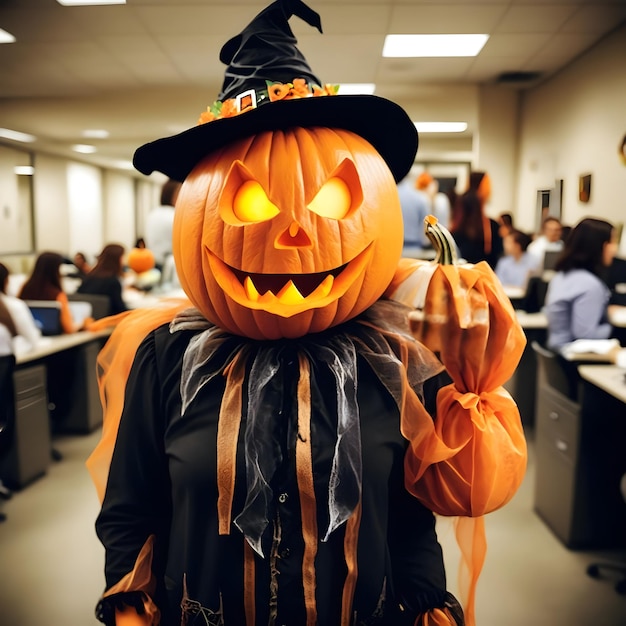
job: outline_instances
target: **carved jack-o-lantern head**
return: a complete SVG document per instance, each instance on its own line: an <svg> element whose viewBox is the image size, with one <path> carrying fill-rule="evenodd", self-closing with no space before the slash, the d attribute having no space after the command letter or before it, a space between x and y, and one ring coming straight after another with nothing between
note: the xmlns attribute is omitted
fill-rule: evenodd
<svg viewBox="0 0 626 626"><path fill-rule="evenodd" d="M394 179L383 159L366 140L348 131L322 128L297 128L287 131L267 132L239 141L205 158L187 177L178 200L174 228L174 254L181 284L194 304L213 322L231 332L255 338L295 337L322 330L350 319L378 300L393 276L402 248L402 218Z"/></svg>
<svg viewBox="0 0 626 626"><path fill-rule="evenodd" d="M145 175L157 170L184 183L176 205L173 249L180 281L189 297L208 319L231 332L259 339L302 336L349 320L372 304L384 291L393 275L402 248L402 224L396 185L412 166L418 142L416 129L406 112L390 100L370 95L337 95L338 87L321 83L296 45L288 20L293 13L321 31L321 17L300 1L277 0L256 16L246 28L222 47L219 59L228 66L219 98L201 114L198 127L147 144L135 151L134 164Z"/></svg>

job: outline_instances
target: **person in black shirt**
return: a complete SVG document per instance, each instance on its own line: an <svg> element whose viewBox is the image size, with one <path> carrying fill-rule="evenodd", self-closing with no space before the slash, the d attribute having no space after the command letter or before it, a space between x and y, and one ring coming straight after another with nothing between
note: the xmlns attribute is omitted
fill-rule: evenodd
<svg viewBox="0 0 626 626"><path fill-rule="evenodd" d="M123 246L118 244L108 244L102 250L93 269L86 275L76 293L105 295L109 298L110 306L109 314L113 315L127 310L127 306L122 296L122 287L121 278L123 274L123 258L125 250Z"/></svg>

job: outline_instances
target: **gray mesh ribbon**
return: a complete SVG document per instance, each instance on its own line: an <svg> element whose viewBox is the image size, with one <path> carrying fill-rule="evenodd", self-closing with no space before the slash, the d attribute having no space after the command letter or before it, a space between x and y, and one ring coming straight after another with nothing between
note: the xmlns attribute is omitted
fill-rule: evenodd
<svg viewBox="0 0 626 626"><path fill-rule="evenodd" d="M360 500L362 480L362 465L359 411L357 399L356 362L357 355L353 341L347 335L333 335L327 345L317 343L306 346L310 351L309 357L313 362L324 362L334 375L337 404L337 434L328 490L329 526L322 541L326 541L332 533L347 520Z"/></svg>
<svg viewBox="0 0 626 626"><path fill-rule="evenodd" d="M359 410L357 398L357 357L362 355L399 406L402 398L399 351L401 346L410 345L410 357L407 365L410 384L420 394L423 381L442 370L441 364L432 353L408 336L406 318L407 309L396 303L383 301L373 306L359 319L327 332L287 341L259 342L231 335L210 324L196 311L190 310L178 315L170 324L170 331L189 330L197 331L190 341L184 355L181 382L182 411L183 415L201 389L223 371L237 353L245 351L248 371L246 419L243 433L246 469L246 500L243 508L234 521L256 553L263 555L261 541L268 522L273 493L271 484L277 470L283 462L286 450L279 433L286 417L282 413L283 406L292 406L292 398L284 398L294 387L286 382L298 380L296 352L305 355L313 365L312 372L324 365L334 376L337 407L337 432L328 488L328 506L329 522L324 541L349 518L360 500L362 483L362 466ZM290 417L297 425L297 416Z"/></svg>
<svg viewBox="0 0 626 626"><path fill-rule="evenodd" d="M244 438L247 488L247 494L244 508L234 521L235 525L242 531L251 546L259 555L263 556L261 541L262 536L268 523L268 510L273 494L270 483L283 458L283 452L278 438L272 436L276 429L276 421L283 419L281 412L283 404L282 391L283 393L282 376L278 375L281 368L278 349L260 349L254 356L248 380L248 402Z"/></svg>

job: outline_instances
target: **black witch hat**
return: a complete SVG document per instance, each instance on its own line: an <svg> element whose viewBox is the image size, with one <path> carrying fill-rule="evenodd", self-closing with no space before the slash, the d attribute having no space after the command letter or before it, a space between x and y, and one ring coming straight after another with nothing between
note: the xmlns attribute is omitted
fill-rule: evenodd
<svg viewBox="0 0 626 626"><path fill-rule="evenodd" d="M320 16L300 0L277 0L256 16L244 30L225 44L220 52L220 60L228 66L219 98L201 117L197 126L174 136L157 140L140 147L134 155L134 166L146 176L157 170L181 182L205 156L226 144L265 131L282 130L295 127L325 127L349 130L368 140L381 155L398 182L406 175L413 163L418 144L417 130L405 111L395 103L380 97L364 95L335 95L338 88L322 84L312 71L303 55L296 47L297 41L288 23L290 16L296 15L322 32Z"/></svg>

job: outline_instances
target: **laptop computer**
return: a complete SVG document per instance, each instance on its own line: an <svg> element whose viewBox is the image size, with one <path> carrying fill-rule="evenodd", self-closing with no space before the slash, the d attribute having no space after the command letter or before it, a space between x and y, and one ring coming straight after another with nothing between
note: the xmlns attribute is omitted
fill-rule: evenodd
<svg viewBox="0 0 626 626"><path fill-rule="evenodd" d="M63 333L61 322L61 304L55 301L26 301L27 304L32 314L36 324L44 336L50 336L59 335Z"/></svg>

